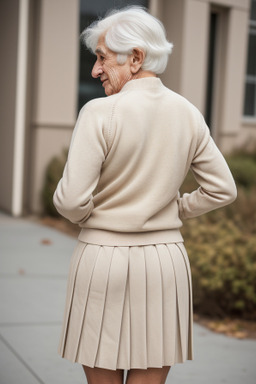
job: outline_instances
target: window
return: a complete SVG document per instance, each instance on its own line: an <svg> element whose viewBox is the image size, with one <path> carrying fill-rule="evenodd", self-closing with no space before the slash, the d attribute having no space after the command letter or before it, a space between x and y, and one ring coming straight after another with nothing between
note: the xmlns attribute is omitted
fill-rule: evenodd
<svg viewBox="0 0 256 384"><path fill-rule="evenodd" d="M208 56L208 81L207 88L206 107L205 118L206 122L211 130L212 120L213 104L215 76L214 75L216 63L216 52L217 38L218 22L219 16L218 12L212 11L210 15L210 28L209 33Z"/></svg>
<svg viewBox="0 0 256 384"><path fill-rule="evenodd" d="M85 103L94 98L101 97L105 96L104 90L99 79L93 79L91 76L91 71L95 60L95 56L91 53L89 51L86 47L81 44L80 47L80 60L79 83L79 98L78 105L79 111ZM95 0L91 1L85 0L80 0L80 33L96 19L100 16L103 17L108 10L115 8L121 8L128 5L140 5L146 7L148 6L148 1L144 0L133 1L121 0Z"/></svg>
<svg viewBox="0 0 256 384"><path fill-rule="evenodd" d="M251 0L251 9L250 18L249 33L248 50L247 65L246 80L245 92L244 113L246 117L256 117L256 0Z"/></svg>

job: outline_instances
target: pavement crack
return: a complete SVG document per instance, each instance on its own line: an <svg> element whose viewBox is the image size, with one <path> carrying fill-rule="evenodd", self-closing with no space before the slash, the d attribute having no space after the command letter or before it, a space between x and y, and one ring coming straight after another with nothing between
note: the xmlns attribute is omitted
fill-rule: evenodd
<svg viewBox="0 0 256 384"><path fill-rule="evenodd" d="M41 380L41 379L34 371L26 362L17 352L7 341L0 333L0 339L3 343L10 351L20 362L31 374L37 381L37 382L41 384L45 384L45 382Z"/></svg>

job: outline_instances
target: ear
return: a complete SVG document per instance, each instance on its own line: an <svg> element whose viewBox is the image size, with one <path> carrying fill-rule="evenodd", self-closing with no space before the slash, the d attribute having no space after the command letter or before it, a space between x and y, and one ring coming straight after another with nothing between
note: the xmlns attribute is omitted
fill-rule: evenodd
<svg viewBox="0 0 256 384"><path fill-rule="evenodd" d="M137 73L140 69L144 61L145 57L145 53L142 49L138 48L134 48L132 52L131 59L131 71L133 74Z"/></svg>

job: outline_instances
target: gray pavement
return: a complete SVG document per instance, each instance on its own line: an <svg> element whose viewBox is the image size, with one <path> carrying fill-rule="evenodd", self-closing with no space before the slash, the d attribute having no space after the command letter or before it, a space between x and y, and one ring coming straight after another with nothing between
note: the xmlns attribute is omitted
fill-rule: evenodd
<svg viewBox="0 0 256 384"><path fill-rule="evenodd" d="M0 384L69 384L87 383L80 366L60 358L57 354L57 349L65 300L66 282L69 262L76 240L53 229L41 225L30 219L16 219L0 212ZM256 384L256 340L239 340L216 334L196 324L194 324L194 338L195 360L184 364L174 366L171 370L167 380L168 384L182 384L186 383L195 384L217 384L221 383L240 384Z"/></svg>

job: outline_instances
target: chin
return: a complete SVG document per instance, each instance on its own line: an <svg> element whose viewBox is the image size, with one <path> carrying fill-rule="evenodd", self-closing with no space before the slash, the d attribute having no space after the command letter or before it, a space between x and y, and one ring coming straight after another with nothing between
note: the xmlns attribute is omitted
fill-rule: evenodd
<svg viewBox="0 0 256 384"><path fill-rule="evenodd" d="M107 90L109 89L105 89L105 93L107 97L108 96L115 94L117 92L115 92L111 89Z"/></svg>

